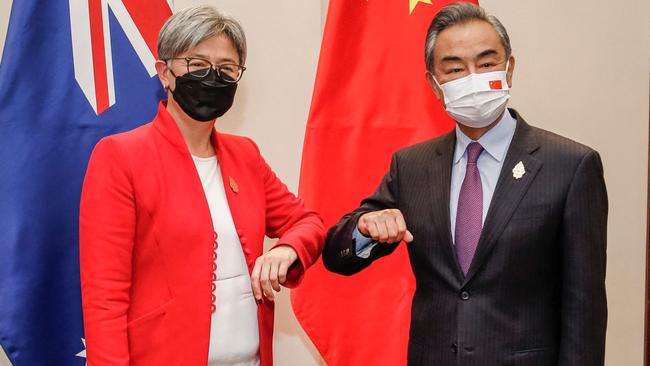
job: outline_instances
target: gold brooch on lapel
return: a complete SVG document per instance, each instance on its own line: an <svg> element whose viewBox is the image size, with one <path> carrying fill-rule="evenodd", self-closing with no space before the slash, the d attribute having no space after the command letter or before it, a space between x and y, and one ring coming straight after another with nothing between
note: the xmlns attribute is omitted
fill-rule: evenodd
<svg viewBox="0 0 650 366"><path fill-rule="evenodd" d="M238 193L239 192L239 188L238 184L232 176L229 176L229 184L231 189L234 193Z"/></svg>
<svg viewBox="0 0 650 366"><path fill-rule="evenodd" d="M524 165L522 161L521 161L512 169L513 176L515 179L519 179L523 177L523 176L526 172Z"/></svg>

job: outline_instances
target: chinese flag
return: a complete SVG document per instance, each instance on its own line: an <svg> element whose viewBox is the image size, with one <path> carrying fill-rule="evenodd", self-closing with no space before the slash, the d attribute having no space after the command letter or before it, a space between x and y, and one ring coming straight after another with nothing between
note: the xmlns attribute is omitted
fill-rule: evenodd
<svg viewBox="0 0 650 366"><path fill-rule="evenodd" d="M321 213L328 227L337 222L343 214L357 207L361 199L373 192L388 169L392 153L402 147L441 135L453 129L453 121L449 118L429 87L425 77L424 48L427 29L436 12L451 1L411 0L330 0L311 108L306 131L299 190L307 205ZM320 261L309 271L301 286L292 291L292 304L299 321L329 365L405 365L406 361L411 302L415 285L406 250L403 244L391 255L378 260L365 270L349 278L328 272Z"/></svg>
<svg viewBox="0 0 650 366"><path fill-rule="evenodd" d="M502 89L502 81L500 80L491 80L493 81L489 81L489 83L490 89L494 89L498 90Z"/></svg>

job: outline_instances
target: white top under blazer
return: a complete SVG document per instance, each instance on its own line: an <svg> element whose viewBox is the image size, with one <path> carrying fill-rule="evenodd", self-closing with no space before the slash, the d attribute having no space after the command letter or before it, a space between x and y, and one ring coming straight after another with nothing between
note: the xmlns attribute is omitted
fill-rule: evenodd
<svg viewBox="0 0 650 366"><path fill-rule="evenodd" d="M212 313L208 365L231 366L259 366L259 335L257 313L257 305L252 292L251 281L242 247L234 224L227 200L220 169L216 156L203 158L192 156L201 180L210 211L217 239L216 280L213 295L215 295L215 311Z"/></svg>

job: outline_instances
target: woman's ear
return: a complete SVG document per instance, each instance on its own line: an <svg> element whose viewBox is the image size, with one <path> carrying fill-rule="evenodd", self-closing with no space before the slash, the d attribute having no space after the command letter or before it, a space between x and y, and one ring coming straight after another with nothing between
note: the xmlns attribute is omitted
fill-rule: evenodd
<svg viewBox="0 0 650 366"><path fill-rule="evenodd" d="M170 82L168 72L167 72L169 69L166 62L161 60L157 60L155 64L155 67L160 81L163 87L163 88L168 89L170 85L169 86Z"/></svg>

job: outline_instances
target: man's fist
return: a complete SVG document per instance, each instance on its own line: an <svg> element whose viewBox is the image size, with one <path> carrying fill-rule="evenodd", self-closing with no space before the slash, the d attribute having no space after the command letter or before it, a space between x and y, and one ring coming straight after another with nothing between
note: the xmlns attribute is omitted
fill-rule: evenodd
<svg viewBox="0 0 650 366"><path fill-rule="evenodd" d="M413 236L408 230L402 214L398 209L385 209L385 210L370 212L362 215L359 220L358 227L360 233L367 237L371 237L375 241L382 243L397 243L403 240L408 243L413 242Z"/></svg>

